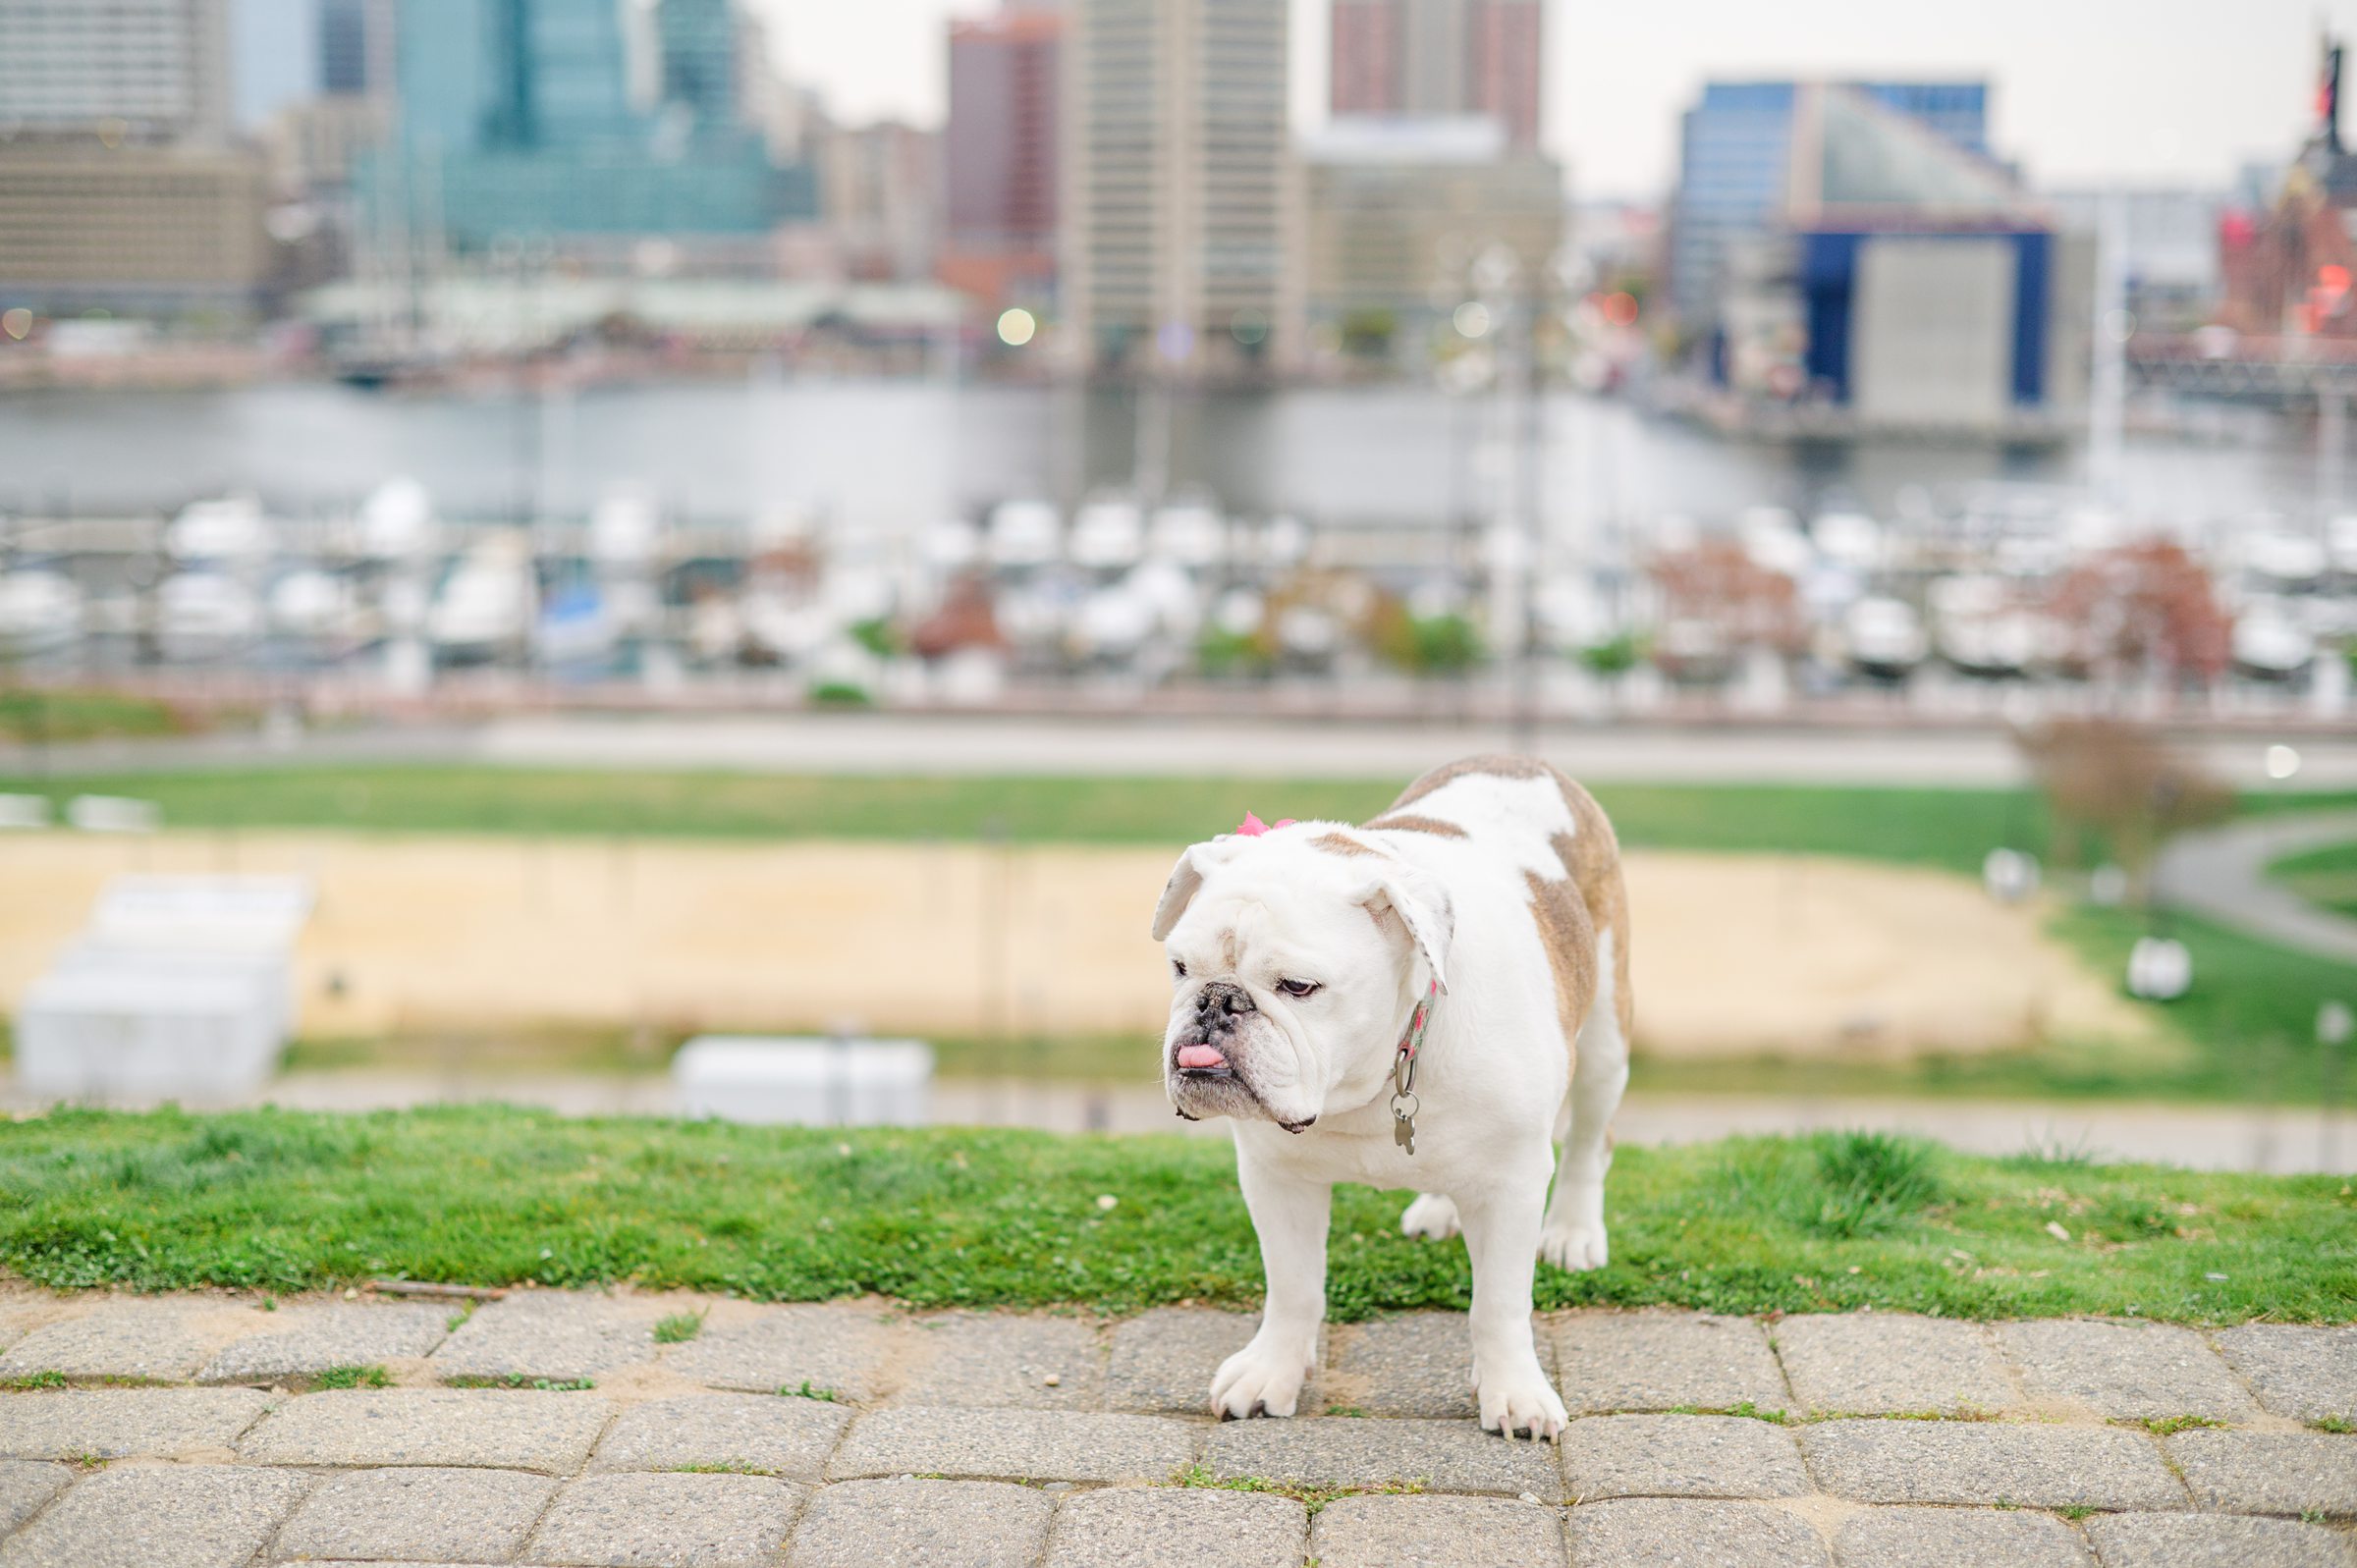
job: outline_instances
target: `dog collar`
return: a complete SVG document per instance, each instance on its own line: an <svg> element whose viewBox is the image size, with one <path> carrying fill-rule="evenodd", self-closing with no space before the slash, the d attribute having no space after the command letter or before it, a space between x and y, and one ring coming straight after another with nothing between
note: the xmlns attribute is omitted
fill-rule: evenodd
<svg viewBox="0 0 2357 1568"><path fill-rule="evenodd" d="M1430 983L1426 996L1420 1000L1398 1044L1395 1066L1395 1093L1390 1104L1395 1119L1395 1143L1412 1158L1414 1151L1414 1119L1421 1103L1413 1090L1415 1061L1426 1034L1432 1006L1440 990L1437 978Z"/></svg>

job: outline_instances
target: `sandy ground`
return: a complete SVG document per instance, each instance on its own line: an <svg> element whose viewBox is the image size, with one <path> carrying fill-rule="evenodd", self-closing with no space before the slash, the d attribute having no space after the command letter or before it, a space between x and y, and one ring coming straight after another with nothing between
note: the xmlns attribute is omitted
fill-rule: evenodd
<svg viewBox="0 0 2357 1568"><path fill-rule="evenodd" d="M318 905L299 947L300 1032L312 1037L557 1024L860 1029L945 1035L1159 1033L1168 984L1145 927L1172 857L1162 849L367 837L329 833L166 834L144 840L50 833L0 837L0 1007L9 1008L75 933L108 878L128 871L299 873L314 879ZM1998 1049L2039 1038L2134 1038L2142 1022L2069 953L2040 934L2037 911L1996 907L1969 882L1941 873L1829 860L1658 853L1630 856L1638 1027L1645 1048L1674 1054L1763 1051L1851 1057Z"/></svg>

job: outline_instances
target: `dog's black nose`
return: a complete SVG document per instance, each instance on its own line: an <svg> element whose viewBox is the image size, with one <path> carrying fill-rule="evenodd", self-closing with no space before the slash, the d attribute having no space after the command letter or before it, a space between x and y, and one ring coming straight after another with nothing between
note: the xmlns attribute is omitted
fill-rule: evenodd
<svg viewBox="0 0 2357 1568"><path fill-rule="evenodd" d="M1195 1008L1199 1020L1210 1023L1223 1021L1231 1016L1256 1010L1252 999L1241 987L1229 983L1214 983L1204 987L1198 994Z"/></svg>

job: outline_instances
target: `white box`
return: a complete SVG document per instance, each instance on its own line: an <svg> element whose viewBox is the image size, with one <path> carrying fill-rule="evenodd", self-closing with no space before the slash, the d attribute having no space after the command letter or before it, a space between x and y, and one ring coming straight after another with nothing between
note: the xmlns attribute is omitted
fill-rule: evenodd
<svg viewBox="0 0 2357 1568"><path fill-rule="evenodd" d="M252 972L162 969L100 963L52 971L29 987L15 1019L16 1064L19 1089L42 1096L123 1102L228 1099L261 1086L276 1064L282 1039L268 997Z"/></svg>
<svg viewBox="0 0 2357 1568"><path fill-rule="evenodd" d="M681 1113L748 1123L840 1126L927 1124L933 1053L918 1041L808 1037L700 1036L687 1042L673 1059L672 1073Z"/></svg>

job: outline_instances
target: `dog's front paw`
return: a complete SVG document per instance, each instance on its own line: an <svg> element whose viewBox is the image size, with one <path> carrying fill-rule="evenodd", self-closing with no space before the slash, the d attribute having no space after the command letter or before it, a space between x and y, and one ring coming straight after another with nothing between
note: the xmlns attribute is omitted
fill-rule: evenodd
<svg viewBox="0 0 2357 1568"><path fill-rule="evenodd" d="M1510 1436L1526 1432L1534 1440L1553 1440L1559 1436L1568 1422L1564 1405L1534 1359L1525 1359L1518 1367L1493 1375L1476 1374L1481 1427L1485 1430Z"/></svg>
<svg viewBox="0 0 2357 1568"><path fill-rule="evenodd" d="M1311 1355L1267 1343L1258 1338L1224 1361L1213 1380L1211 1401L1213 1413L1222 1420L1257 1417L1291 1417L1295 1412L1299 1394L1311 1368Z"/></svg>
<svg viewBox="0 0 2357 1568"><path fill-rule="evenodd" d="M1609 1258L1607 1233L1602 1221L1591 1223L1549 1224L1541 1233L1539 1256L1547 1262L1572 1272L1604 1268Z"/></svg>
<svg viewBox="0 0 2357 1568"><path fill-rule="evenodd" d="M1420 1194L1403 1213L1399 1223L1405 1236L1443 1241L1457 1234L1461 1228L1458 1213L1453 1200L1441 1194Z"/></svg>

